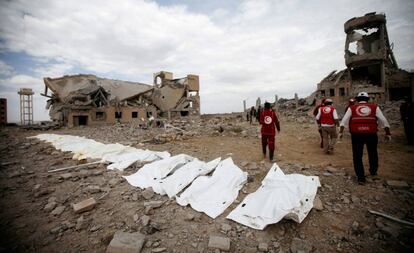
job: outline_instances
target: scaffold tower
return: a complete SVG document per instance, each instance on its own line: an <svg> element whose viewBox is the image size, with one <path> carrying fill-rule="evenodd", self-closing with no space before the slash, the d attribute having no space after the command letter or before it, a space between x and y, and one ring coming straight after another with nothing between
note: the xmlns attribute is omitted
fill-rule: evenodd
<svg viewBox="0 0 414 253"><path fill-rule="evenodd" d="M19 92L18 93L20 96L20 113L21 125L29 125L33 124L33 96L34 92L29 88L21 88Z"/></svg>

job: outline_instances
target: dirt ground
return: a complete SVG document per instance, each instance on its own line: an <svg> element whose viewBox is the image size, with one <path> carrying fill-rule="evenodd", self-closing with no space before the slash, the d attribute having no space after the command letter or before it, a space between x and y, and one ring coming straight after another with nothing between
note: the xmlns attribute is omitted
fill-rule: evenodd
<svg viewBox="0 0 414 253"><path fill-rule="evenodd" d="M251 179L241 190L236 202L214 220L203 214L199 214L189 207L182 207L165 196L154 195L149 197L142 194L143 191L128 184L121 176L134 173L141 166L137 164L122 172L109 171L102 165L96 165L83 169L48 174L50 169L76 165L79 161L72 160L72 155L55 150L51 145L27 137L46 132L36 131L26 131L16 128L1 128L0 133L0 149L1 169L0 186L1 202L0 221L1 237L0 252L104 252L115 231L141 232L146 235L146 242L142 252L218 252L207 247L210 234L231 238L231 252L255 252L259 251L278 252L312 252L410 252L414 244L412 227L371 214L368 210L379 211L407 221L414 222L414 147L405 145L402 128L392 129L394 139L389 143L383 141L384 135L380 132L379 155L379 179L368 178L367 185L357 185L353 170L350 137L347 133L337 144L333 155L326 155L319 147L319 137L315 125L310 123L299 123L282 119L282 130L276 139L276 161L285 173L296 173L319 176L322 186L317 193L323 204L322 210L313 209L301 225L287 219L269 226L262 231L254 230L224 218L249 193L254 192L271 166L262 156L256 125L250 125L246 122L237 124L241 131L254 134L243 134L239 131L211 134L202 124L198 133L193 136L160 144L143 142L152 130L132 131L126 128L90 127L50 131L46 133L69 134L83 136L107 143L118 142L152 150L168 151L174 155L184 153L206 161L219 157L225 158L231 156L238 166L249 173ZM92 210L81 214L74 214L71 204L93 196L99 204ZM165 203L158 208L146 210L143 203L149 200L161 200ZM64 210L53 214L55 208L46 207L51 201ZM148 224L143 224L142 216L151 218ZM401 185L392 185L391 180L398 180ZM367 165L367 153L363 156Z"/></svg>

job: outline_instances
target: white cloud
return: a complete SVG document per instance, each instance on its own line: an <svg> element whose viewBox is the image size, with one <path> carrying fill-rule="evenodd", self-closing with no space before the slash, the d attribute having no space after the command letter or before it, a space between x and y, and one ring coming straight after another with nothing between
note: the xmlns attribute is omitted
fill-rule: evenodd
<svg viewBox="0 0 414 253"><path fill-rule="evenodd" d="M13 68L9 65L3 61L1 59L0 62L0 76L9 76L13 74L14 72Z"/></svg>
<svg viewBox="0 0 414 253"><path fill-rule="evenodd" d="M272 1L268 0L252 1L242 1L233 9L219 8L208 13L199 14L182 5L161 6L153 2L134 0L115 1L103 0L79 1L57 1L45 0L29 1L0 1L0 34L2 50L26 53L45 61L45 65L33 69L38 80L43 76L58 76L71 73L75 68L94 72L106 77L115 75L125 79L151 83L152 73L161 70L173 71L176 77L191 73L200 75L202 103L202 112L222 112L238 110L242 107L242 100L248 97L251 102L259 96L273 97L276 92L280 96L291 97L296 92L305 97L316 87L316 83L332 70L344 68L343 50L345 37L342 24L350 18L375 10L387 13L390 37L396 46L394 51L401 67L414 68L414 47L413 15L414 5L412 1L399 1L393 4L386 1ZM43 88L43 83L36 83L39 87Z"/></svg>

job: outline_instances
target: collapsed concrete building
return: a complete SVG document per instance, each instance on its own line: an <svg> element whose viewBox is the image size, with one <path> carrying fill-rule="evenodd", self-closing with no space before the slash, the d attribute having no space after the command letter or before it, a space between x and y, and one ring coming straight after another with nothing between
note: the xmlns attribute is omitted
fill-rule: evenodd
<svg viewBox="0 0 414 253"><path fill-rule="evenodd" d="M338 103L344 102L361 91L367 91L375 101L382 102L401 99L405 96L409 96L414 97L414 73L399 69L398 65L393 53L393 45L389 40L386 23L386 18L385 14L378 14L374 13L368 13L361 17L355 17L345 22L344 29L346 34L345 49L345 63L347 68L339 71L333 71L326 76L317 86L317 97L329 97Z"/></svg>
<svg viewBox="0 0 414 253"><path fill-rule="evenodd" d="M102 78L92 75L78 74L80 75L65 76L58 78L44 78L45 90L42 95L49 98L46 108L49 109L49 114L52 120L63 126L98 125L100 124L122 122L120 123L133 122L140 124L146 124L149 119L155 119L177 117L200 116L199 77L196 75L189 75L183 78L173 79L173 74L170 72L162 71L154 74L154 80L153 85ZM50 89L51 94L47 93Z"/></svg>

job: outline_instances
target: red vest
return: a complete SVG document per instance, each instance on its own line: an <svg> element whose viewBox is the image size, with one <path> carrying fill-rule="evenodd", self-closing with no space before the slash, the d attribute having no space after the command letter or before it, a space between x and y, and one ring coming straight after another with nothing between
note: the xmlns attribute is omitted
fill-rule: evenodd
<svg viewBox="0 0 414 253"><path fill-rule="evenodd" d="M358 133L373 134L377 133L378 127L377 119L376 114L377 105L374 104L364 103L354 105L350 106L352 114L349 123L349 128L351 133Z"/></svg>
<svg viewBox="0 0 414 253"><path fill-rule="evenodd" d="M277 120L276 114L275 114L273 110L268 110L266 109L262 111L260 117L260 122L262 126L261 130L261 134L264 135L275 135L276 131L275 130L275 124Z"/></svg>
<svg viewBox="0 0 414 253"><path fill-rule="evenodd" d="M335 125L334 115L334 111L335 109L333 106L329 105L327 106L320 107L321 114L320 115L320 124L333 125Z"/></svg>

